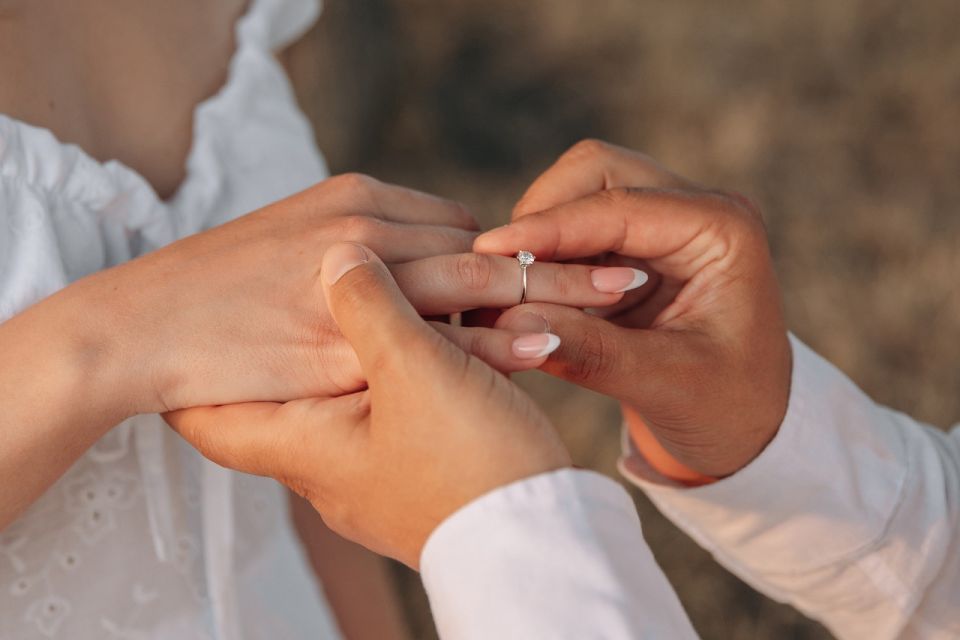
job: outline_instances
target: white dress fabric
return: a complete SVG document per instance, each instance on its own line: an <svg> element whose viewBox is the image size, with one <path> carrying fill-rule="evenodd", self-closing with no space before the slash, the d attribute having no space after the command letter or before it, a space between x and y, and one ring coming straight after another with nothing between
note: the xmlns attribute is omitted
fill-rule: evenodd
<svg viewBox="0 0 960 640"><path fill-rule="evenodd" d="M875 403L834 367L793 338L794 368L788 413L776 437L756 459L735 475L710 485L687 489L662 478L627 442L620 469L672 519L725 566L760 591L817 619L843 640L960 639L960 427L946 434ZM453 514L430 537L421 556L421 571L440 634L446 640L515 639L688 639L696 635L644 541L632 501L618 484L587 471L566 470L531 478L489 493Z"/></svg>
<svg viewBox="0 0 960 640"><path fill-rule="evenodd" d="M156 414L134 417L111 430L14 523L0 532L0 640L46 638L139 640L144 639L336 638L340 637L289 521L285 491L273 481L230 472L207 461L177 437ZM273 52L304 32L320 12L316 0L256 0L236 26L236 48L224 87L195 109L193 142L185 181L171 200L162 202L144 178L118 162L98 163L76 147L58 142L50 132L0 115L0 322L84 275L121 263L188 235L213 227L320 181L328 175L308 122L297 108L291 87Z"/></svg>

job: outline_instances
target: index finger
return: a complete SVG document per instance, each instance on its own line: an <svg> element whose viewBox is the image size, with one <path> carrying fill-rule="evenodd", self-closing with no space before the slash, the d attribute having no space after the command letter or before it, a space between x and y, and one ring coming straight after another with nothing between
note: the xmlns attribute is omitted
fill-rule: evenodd
<svg viewBox="0 0 960 640"><path fill-rule="evenodd" d="M601 191L622 187L681 188L690 186L689 182L664 168L651 158L638 152L597 140L590 139L579 142L567 151L532 183L512 211L514 219L560 205Z"/></svg>
<svg viewBox="0 0 960 640"><path fill-rule="evenodd" d="M481 308L503 309L519 304L523 293L520 269L517 258L470 253L457 255L438 256L404 264L394 265L391 269L398 283L409 301L422 315L441 315ZM599 269L592 266L539 261L527 269L528 285L526 291L526 301L550 302L579 307L603 307L621 301L623 291L634 289L645 281L646 275L631 269L620 269L625 280L615 287L598 288L593 279Z"/></svg>
<svg viewBox="0 0 960 640"><path fill-rule="evenodd" d="M687 278L723 250L722 243L714 242L708 232L721 226L724 221L736 216L737 203L719 193L652 189L614 189L601 192L542 212L526 215L505 226L486 232L474 241L475 252L509 255L521 250L532 251L539 259L555 261L582 258L609 252L648 260L653 268L666 275Z"/></svg>

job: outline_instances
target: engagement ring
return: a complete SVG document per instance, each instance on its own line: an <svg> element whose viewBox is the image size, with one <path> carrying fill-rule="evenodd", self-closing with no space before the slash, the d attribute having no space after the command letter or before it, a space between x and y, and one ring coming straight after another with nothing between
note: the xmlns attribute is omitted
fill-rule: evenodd
<svg viewBox="0 0 960 640"><path fill-rule="evenodd" d="M520 304L524 304L527 297L527 268L535 262L535 255L529 251L521 250L515 255L520 265L522 290Z"/></svg>

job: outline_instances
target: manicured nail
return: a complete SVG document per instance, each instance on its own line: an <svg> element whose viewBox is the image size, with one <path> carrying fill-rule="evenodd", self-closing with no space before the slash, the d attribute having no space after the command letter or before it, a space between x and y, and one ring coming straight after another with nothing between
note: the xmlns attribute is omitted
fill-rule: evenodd
<svg viewBox="0 0 960 640"><path fill-rule="evenodd" d="M560 344L560 340L559 336L549 333L539 333L519 337L514 340L512 346L512 350L515 356L521 359L537 359L548 355L557 349Z"/></svg>
<svg viewBox="0 0 960 640"><path fill-rule="evenodd" d="M648 281L648 277L645 272L635 269L624 267L599 268L591 272L591 280L596 290L607 293L619 293L638 288Z"/></svg>
<svg viewBox="0 0 960 640"><path fill-rule="evenodd" d="M328 285L333 285L345 274L359 265L369 262L370 256L362 246L351 243L339 243L329 248L324 255L322 266L322 276Z"/></svg>
<svg viewBox="0 0 960 640"><path fill-rule="evenodd" d="M505 231L509 228L509 224L494 228L483 233L476 237L474 241L474 248L484 244L488 244L492 241L494 241L503 236Z"/></svg>
<svg viewBox="0 0 960 640"><path fill-rule="evenodd" d="M550 329L548 321L543 317L537 314L530 312L522 312L513 317L507 322L499 326L499 328L522 333L534 333L543 334L549 332Z"/></svg>

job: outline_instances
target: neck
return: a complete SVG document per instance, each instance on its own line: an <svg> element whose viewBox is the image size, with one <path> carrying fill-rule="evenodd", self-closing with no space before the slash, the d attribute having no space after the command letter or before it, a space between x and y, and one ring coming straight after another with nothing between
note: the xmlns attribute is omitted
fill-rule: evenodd
<svg viewBox="0 0 960 640"><path fill-rule="evenodd" d="M123 0L86 0L77 3L58 0L0 0L0 113L52 131L62 142L76 144L99 161L118 160L142 174L163 197L172 194L183 179L186 158L192 139L192 121L195 105L216 92L223 83L233 47L233 26L245 3L241 0L166 0L161 3L146 3Z"/></svg>

